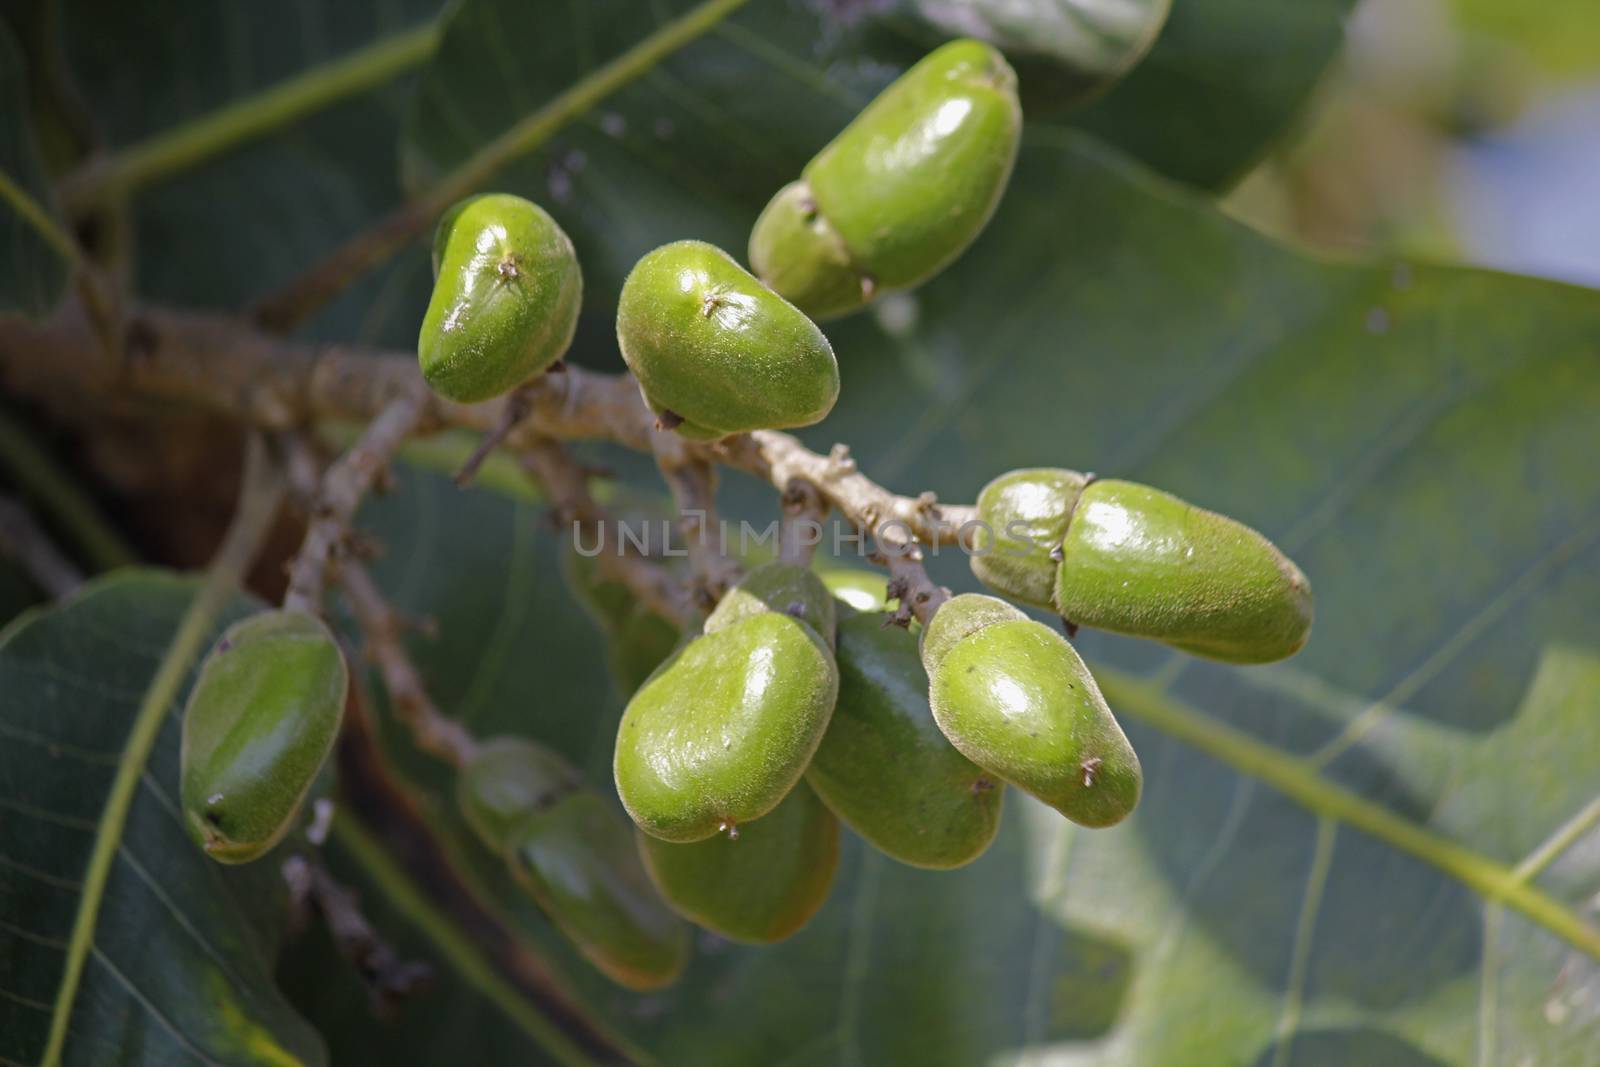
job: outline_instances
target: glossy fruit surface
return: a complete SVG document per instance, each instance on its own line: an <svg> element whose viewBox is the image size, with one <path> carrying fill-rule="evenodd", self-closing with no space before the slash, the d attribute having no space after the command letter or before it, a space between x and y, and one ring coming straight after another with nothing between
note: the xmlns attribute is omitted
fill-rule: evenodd
<svg viewBox="0 0 1600 1067"><path fill-rule="evenodd" d="M321 621L301 612L271 611L249 617L229 627L206 656L185 707L180 758L182 807L189 833L211 857L226 863L248 862L270 850L288 831L334 744L342 718L347 683L346 664L337 643Z"/></svg>
<svg viewBox="0 0 1600 1067"><path fill-rule="evenodd" d="M700 241L680 241L651 251L636 264L624 283L618 307L617 334L623 357L638 380L647 403L659 415L681 418L676 430L693 439L713 439L755 429L805 426L820 421L833 407L839 392L838 368L829 341L809 318L742 268L722 250Z"/></svg>
<svg viewBox="0 0 1600 1067"><path fill-rule="evenodd" d="M858 612L880 612L886 610L891 602L887 595L887 580L882 572L819 565L816 572L824 585L837 600Z"/></svg>
<svg viewBox="0 0 1600 1067"><path fill-rule="evenodd" d="M950 32L976 34L1004 49L1015 60L1022 77L1029 107L1057 108L1087 104L1115 84L1148 53L1169 16L1172 0L1044 0L1020 4L1015 0L914 0L919 13Z"/></svg>
<svg viewBox="0 0 1600 1067"><path fill-rule="evenodd" d="M1040 799L1074 821L1090 827L1110 826L1128 815L1137 803L1142 779L1139 762L1085 665L1066 639L1048 627L1025 617L1004 618L993 598L967 593L942 605L926 632L923 657L931 678L930 701L934 717L947 738L973 762Z"/></svg>
<svg viewBox="0 0 1600 1067"><path fill-rule="evenodd" d="M1163 641L1185 651L1229 662L1260 663L1283 659L1304 646L1312 621L1311 586L1299 568L1258 532L1234 520L1193 506L1164 492L1130 482L1107 480L1095 482L1083 491L1066 533L1054 596L1056 609L1073 623Z"/></svg>
<svg viewBox="0 0 1600 1067"><path fill-rule="evenodd" d="M805 623L832 648L837 623L835 601L822 580L808 568L781 561L773 561L754 568L725 594L705 623L705 633L715 633L761 613L778 612L796 618Z"/></svg>
<svg viewBox="0 0 1600 1067"><path fill-rule="evenodd" d="M953 868L972 861L988 847L998 828L1005 787L962 755L946 738L935 721L929 705L927 677L919 657L916 636L901 627L883 627L881 615L861 614L840 621L838 639L839 695L829 727L807 771L807 781L834 813L871 844L902 863L931 868Z"/></svg>
<svg viewBox="0 0 1600 1067"><path fill-rule="evenodd" d="M668 843L640 833L636 840L651 877L673 908L696 923L732 940L765 945L787 938L803 926L826 901L837 867L839 851L839 821L805 784L797 786L768 817L741 830L737 838L723 835L691 844Z"/></svg>
<svg viewBox="0 0 1600 1067"><path fill-rule="evenodd" d="M978 527L969 564L975 576L992 590L1015 600L1047 608L1052 604L1058 566L1054 553L1059 549L1075 506L1088 478L1076 471L1054 468L1030 468L1006 472L985 485L977 500L978 517L983 526Z"/></svg>
<svg viewBox="0 0 1600 1067"><path fill-rule="evenodd" d="M535 809L551 806L580 786L582 776L563 757L542 745L522 737L492 737L480 745L477 753L461 770L457 778L457 802L464 818L487 847L496 852L505 851L512 830Z"/></svg>
<svg viewBox="0 0 1600 1067"><path fill-rule="evenodd" d="M632 696L619 727L614 763L617 791L630 815L647 833L675 842L697 841L756 820L770 812L798 781L826 728L837 694L837 673L830 650L809 626L783 613L766 612L696 638L679 650Z"/></svg>
<svg viewBox="0 0 1600 1067"><path fill-rule="evenodd" d="M847 298L858 293L862 304L877 292L915 286L939 272L969 246L990 218L1009 180L1020 137L1022 119L1014 74L998 51L976 40L957 40L934 50L883 91L805 169L800 187L779 192L752 233L751 261L779 290L809 312L826 316L848 311Z"/></svg>
<svg viewBox="0 0 1600 1067"><path fill-rule="evenodd" d="M514 878L597 968L619 983L635 990L656 989L674 980L686 964L690 950L688 926L664 903L645 871L633 840L634 829L609 799L585 788L527 816L508 838L508 858Z"/></svg>
<svg viewBox="0 0 1600 1067"><path fill-rule="evenodd" d="M537 204L509 194L489 194L462 201L442 217L434 244L435 286L418 339L418 358L424 376L436 393L455 402L472 403L497 397L557 361L571 344L582 300L582 278L573 247L565 232Z"/></svg>
<svg viewBox="0 0 1600 1067"><path fill-rule="evenodd" d="M826 319L847 313L869 302L873 295L872 283L853 259L843 240L821 213L809 186L802 180L786 185L764 209L753 228L749 248L751 268L762 280L813 318Z"/></svg>

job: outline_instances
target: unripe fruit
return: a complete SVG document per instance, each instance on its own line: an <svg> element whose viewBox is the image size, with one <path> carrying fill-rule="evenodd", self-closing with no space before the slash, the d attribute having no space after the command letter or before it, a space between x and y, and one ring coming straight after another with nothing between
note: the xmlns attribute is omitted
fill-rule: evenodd
<svg viewBox="0 0 1600 1067"><path fill-rule="evenodd" d="M342 718L347 680L345 660L335 640L319 620L302 612L272 611L246 618L230 627L206 656L185 708L181 748L181 797L188 831L211 857L225 863L246 863L266 853L285 836L335 742Z"/></svg>
<svg viewBox="0 0 1600 1067"><path fill-rule="evenodd" d="M581 304L582 278L572 243L556 222L536 204L510 194L488 194L464 200L443 215L434 242L435 285L418 340L419 363L428 384L441 396L463 404L487 400L504 393L557 361L571 344Z"/></svg>
<svg viewBox="0 0 1600 1067"><path fill-rule="evenodd" d="M882 572L828 567L818 569L818 576L832 595L838 600L859 612L882 612L889 607L890 601L887 595L887 581Z"/></svg>
<svg viewBox="0 0 1600 1067"><path fill-rule="evenodd" d="M675 910L703 927L739 942L766 944L782 940L800 929L825 902L837 868L839 849L839 822L804 783L798 785L767 818L742 830L737 837L721 836L690 844L667 843L639 832L637 844L654 882Z"/></svg>
<svg viewBox="0 0 1600 1067"><path fill-rule="evenodd" d="M975 576L990 588L1011 599L1047 608L1051 607L1058 565L1055 553L1063 541L1074 506L1088 479L1079 472L1054 468L1031 468L1006 472L986 485L977 500L978 517L982 524L974 539L970 565Z"/></svg>
<svg viewBox="0 0 1600 1067"><path fill-rule="evenodd" d="M1312 591L1303 573L1268 540L1247 526L1149 487L1107 479L1092 483L1082 492L1067 529L1054 594L1056 610L1074 623L1163 641L1190 653L1236 663L1264 663L1291 656L1305 644L1312 621Z"/></svg>
<svg viewBox="0 0 1600 1067"><path fill-rule="evenodd" d="M930 53L875 98L804 170L801 181L782 189L760 216L751 235L750 260L759 275L803 310L820 317L842 314L871 300L879 292L917 286L943 269L966 249L989 220L1009 180L1019 142L1022 118L1013 71L995 49L975 40L955 40Z"/></svg>
<svg viewBox="0 0 1600 1067"><path fill-rule="evenodd" d="M726 593L705 622L704 631L709 634L733 626L746 619L769 612L786 614L807 624L832 649L834 642L837 616L834 598L820 578L807 568L782 561L773 561L754 568Z"/></svg>
<svg viewBox="0 0 1600 1067"><path fill-rule="evenodd" d="M933 714L945 736L974 763L1037 797L1074 821L1090 827L1110 826L1127 816L1138 800L1141 780L1140 764L1090 673L1066 638L994 597L964 593L941 606L923 635L922 658L931 680L930 699Z"/></svg>
<svg viewBox="0 0 1600 1067"><path fill-rule="evenodd" d="M805 426L820 421L833 407L839 391L838 368L830 344L812 321L714 246L698 241L681 241L656 249L642 258L628 275L619 300L617 331L621 351L650 407L683 434L694 439L715 439L748 430Z"/></svg>
<svg viewBox="0 0 1600 1067"><path fill-rule="evenodd" d="M670 983L680 974L689 956L688 926L663 902L645 871L633 840L634 830L606 797L585 788L528 815L511 833L506 853L514 878L596 967L619 984L635 990L655 989Z"/></svg>
<svg viewBox="0 0 1600 1067"><path fill-rule="evenodd" d="M582 786L578 770L550 749L524 738L505 736L486 740L460 772L456 784L457 803L465 820L487 847L498 853L505 853L512 832L532 811L555 804Z"/></svg>
<svg viewBox="0 0 1600 1067"><path fill-rule="evenodd" d="M917 0L916 7L926 19L951 32L976 33L1007 51L1022 73L1028 104L1057 108L1088 103L1126 75L1149 51L1169 15L1172 0L1051 0L1047 3L1018 3L1014 0Z"/></svg>
<svg viewBox="0 0 1600 1067"><path fill-rule="evenodd" d="M808 625L783 613L765 612L696 638L679 650L632 696L619 727L614 763L617 791L632 818L646 832L669 841L696 842L723 830L734 830L769 813L799 780L827 725L837 694L837 673L829 648Z"/></svg>
<svg viewBox="0 0 1600 1067"><path fill-rule="evenodd" d="M867 841L897 860L919 867L954 868L972 861L988 847L998 828L1005 788L953 747L934 720L929 706L927 677L918 654L917 637L904 628L882 626L882 616L861 613L840 621L838 631L839 696L828 729L807 771L807 781L829 807Z"/></svg>

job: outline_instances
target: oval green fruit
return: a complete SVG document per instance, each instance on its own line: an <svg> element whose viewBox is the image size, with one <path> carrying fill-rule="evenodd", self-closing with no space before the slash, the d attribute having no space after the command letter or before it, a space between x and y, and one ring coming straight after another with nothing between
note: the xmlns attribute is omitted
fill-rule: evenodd
<svg viewBox="0 0 1600 1067"><path fill-rule="evenodd" d="M769 813L799 780L826 728L837 694L837 672L830 650L807 625L785 614L766 612L696 638L679 650L636 692L626 708L618 732L613 769L620 798L635 822L649 834L671 841L690 842L738 828Z"/></svg>
<svg viewBox="0 0 1600 1067"><path fill-rule="evenodd" d="M1074 821L1090 827L1107 827L1128 816L1138 801L1142 777L1139 762L1086 666L1064 637L999 600L978 594L963 594L942 605L925 632L923 659L931 680L929 696L934 717L947 738L973 762L1041 800Z"/></svg>
<svg viewBox="0 0 1600 1067"><path fill-rule="evenodd" d="M589 789L579 789L552 806L532 812L511 832L507 855L515 880L598 969L620 984L635 990L655 989L670 983L680 974L689 956L688 927L662 900L645 871L633 840L634 830L608 799Z"/></svg>
<svg viewBox="0 0 1600 1067"><path fill-rule="evenodd" d="M858 612L881 612L887 610L892 602L887 596L887 580L881 572L818 565L817 573L824 585L837 600Z"/></svg>
<svg viewBox="0 0 1600 1067"><path fill-rule="evenodd" d="M955 40L930 53L876 97L804 170L801 181L782 190L766 208L751 234L750 262L775 289L811 315L832 316L859 307L878 293L920 285L961 255L987 224L1009 181L1020 138L1022 118L1013 71L996 50L977 40Z"/></svg>
<svg viewBox="0 0 1600 1067"><path fill-rule="evenodd" d="M466 821L487 847L500 854L506 850L512 830L533 811L555 804L581 786L581 777L576 768L550 749L524 738L505 736L486 740L461 770L456 781L457 805Z"/></svg>
<svg viewBox="0 0 1600 1067"><path fill-rule="evenodd" d="M180 761L182 804L189 833L211 857L225 863L243 863L262 856L285 836L335 742L342 718L347 680L345 660L337 643L322 622L302 612L271 611L240 620L223 634L204 660L184 711Z"/></svg>
<svg viewBox="0 0 1600 1067"><path fill-rule="evenodd" d="M979 527L973 542L970 564L973 574L989 588L1016 601L1051 608L1058 566L1056 557L1078 498L1089 479L1079 472L1055 468L1031 468L1006 472L993 480L979 493L977 504Z"/></svg>
<svg viewBox="0 0 1600 1067"><path fill-rule="evenodd" d="M801 928L825 903L837 868L839 852L839 823L833 815L804 784L797 786L771 814L738 834L687 844L665 842L639 832L637 844L653 880L672 907L692 921L727 938L747 943L767 944L783 940Z"/></svg>
<svg viewBox="0 0 1600 1067"><path fill-rule="evenodd" d="M773 561L754 568L727 592L707 619L704 626L705 633L714 633L757 615L769 612L786 614L805 623L832 649L834 643L837 617L834 598L822 580L808 568L782 561Z"/></svg>
<svg viewBox="0 0 1600 1067"><path fill-rule="evenodd" d="M927 677L918 654L917 637L904 628L883 626L881 615L861 614L840 621L838 635L839 695L829 727L808 769L805 779L833 812L872 845L901 862L920 867L947 869L970 863L988 847L999 827L1004 787L954 748L935 722L929 705Z"/></svg>
<svg viewBox="0 0 1600 1067"><path fill-rule="evenodd" d="M749 247L750 266L759 278L813 318L824 320L843 315L872 301L875 284L822 213L808 184L802 180L787 184L762 211L752 231Z"/></svg>
<svg viewBox="0 0 1600 1067"><path fill-rule="evenodd" d="M805 426L820 421L833 407L839 392L838 367L827 339L809 318L742 268L722 250L700 241L681 241L653 250L636 264L625 281L619 301L617 331L620 348L650 407L690 438L713 439L748 430Z"/></svg>
<svg viewBox="0 0 1600 1067"><path fill-rule="evenodd" d="M570 347L582 300L582 278L572 243L556 222L535 203L507 194L487 194L462 201L442 217L434 243L435 285L419 336L418 351L422 374L436 393L454 402L472 403L497 397L554 363Z"/></svg>
<svg viewBox="0 0 1600 1067"><path fill-rule="evenodd" d="M916 0L916 7L925 18L949 32L976 34L1004 49L1021 71L1030 108L1036 104L1053 109L1087 104L1119 81L1148 53L1170 14L1171 0L1049 0L1020 4L1013 0Z"/></svg>
<svg viewBox="0 0 1600 1067"><path fill-rule="evenodd" d="M1081 494L1063 542L1054 595L1056 609L1073 623L1159 640L1191 653L1235 663L1262 663L1281 659L1296 653L1308 638L1313 615L1311 587L1301 570L1262 535L1235 520L1191 505L1164 492L1133 483L1107 480L1094 482Z"/></svg>

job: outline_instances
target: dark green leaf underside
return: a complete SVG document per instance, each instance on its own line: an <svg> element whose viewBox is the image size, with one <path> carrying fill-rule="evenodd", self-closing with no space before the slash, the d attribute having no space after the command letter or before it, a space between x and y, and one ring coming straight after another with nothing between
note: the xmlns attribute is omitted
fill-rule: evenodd
<svg viewBox="0 0 1600 1067"><path fill-rule="evenodd" d="M35 1064L44 1049L85 866L129 723L196 583L160 572L124 571L94 583L68 604L18 619L0 645L0 835L0 1063ZM326 1061L320 1039L278 994L272 980L283 895L275 861L227 871L204 857L186 835L176 806L179 721L170 714L138 788L106 890L81 986L72 1005L63 1063L319 1064ZM249 608L241 600L224 623Z"/></svg>

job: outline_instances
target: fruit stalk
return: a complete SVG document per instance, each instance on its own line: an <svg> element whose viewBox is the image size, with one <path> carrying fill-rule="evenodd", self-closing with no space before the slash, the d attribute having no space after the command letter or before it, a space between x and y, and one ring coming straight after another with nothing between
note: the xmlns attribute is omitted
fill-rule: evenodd
<svg viewBox="0 0 1600 1067"><path fill-rule="evenodd" d="M741 570L725 553L715 500L716 470L706 458L695 453L681 437L667 430L659 430L652 433L652 445L659 469L673 497L680 519L679 525L690 559L694 597L706 611L713 608L724 592L738 580Z"/></svg>
<svg viewBox="0 0 1600 1067"><path fill-rule="evenodd" d="M344 539L358 505L394 453L415 428L425 412L423 395L416 389L391 400L352 447L324 473L315 497L305 539L289 568L289 585L283 601L284 608L320 615L329 558Z"/></svg>
<svg viewBox="0 0 1600 1067"><path fill-rule="evenodd" d="M338 580L348 605L363 630L366 654L378 667L394 713L408 728L416 747L459 768L469 761L479 748L476 738L457 721L443 713L430 697L420 674L407 653L402 639L403 621L384 597L364 567L352 560L343 560L339 566Z"/></svg>

